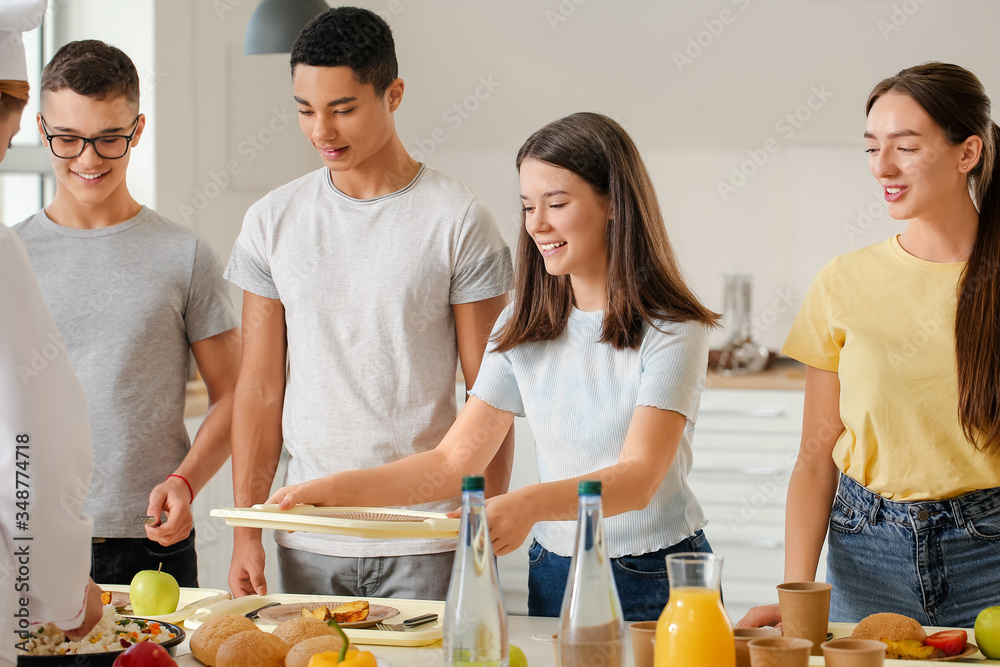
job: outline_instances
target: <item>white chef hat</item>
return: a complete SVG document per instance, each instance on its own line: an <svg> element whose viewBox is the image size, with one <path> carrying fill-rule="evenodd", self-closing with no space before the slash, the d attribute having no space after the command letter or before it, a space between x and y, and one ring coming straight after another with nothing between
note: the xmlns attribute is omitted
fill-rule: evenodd
<svg viewBox="0 0 1000 667"><path fill-rule="evenodd" d="M0 80L27 81L27 72L22 33L35 29L41 24L48 0L0 0Z"/></svg>

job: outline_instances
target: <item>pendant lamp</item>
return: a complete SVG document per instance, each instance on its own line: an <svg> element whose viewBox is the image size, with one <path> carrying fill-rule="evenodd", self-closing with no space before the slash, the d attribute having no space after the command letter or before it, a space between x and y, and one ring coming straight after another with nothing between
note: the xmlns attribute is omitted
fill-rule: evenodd
<svg viewBox="0 0 1000 667"><path fill-rule="evenodd" d="M252 14L246 30L244 55L276 53L290 53L292 45L300 32L310 20L329 9L329 5L323 0L263 0Z"/></svg>

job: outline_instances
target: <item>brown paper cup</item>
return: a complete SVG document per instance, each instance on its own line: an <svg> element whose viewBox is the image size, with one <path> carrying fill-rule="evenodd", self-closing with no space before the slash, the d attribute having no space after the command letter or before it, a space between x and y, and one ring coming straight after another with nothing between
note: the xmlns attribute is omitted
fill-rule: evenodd
<svg viewBox="0 0 1000 667"><path fill-rule="evenodd" d="M629 625L635 667L653 667L654 663L654 646L653 641L655 636L657 625L657 621L641 621L639 622L634 622Z"/></svg>
<svg viewBox="0 0 1000 667"><path fill-rule="evenodd" d="M811 645L809 640L799 638L779 637L752 638L748 643L750 653L751 667L808 667Z"/></svg>
<svg viewBox="0 0 1000 667"><path fill-rule="evenodd" d="M734 634L736 657L736 667L751 667L748 643L751 639L765 637L781 637L781 632L775 628L771 627L764 627L762 628L738 628L734 630Z"/></svg>
<svg viewBox="0 0 1000 667"><path fill-rule="evenodd" d="M814 582L793 582L782 584L777 586L783 629L783 636L810 640L813 644L812 655L821 655L821 644L827 639L830 597L832 587L830 584Z"/></svg>
<svg viewBox="0 0 1000 667"><path fill-rule="evenodd" d="M841 638L822 643L821 647L826 667L883 667L886 653L886 646L882 641L848 638Z"/></svg>

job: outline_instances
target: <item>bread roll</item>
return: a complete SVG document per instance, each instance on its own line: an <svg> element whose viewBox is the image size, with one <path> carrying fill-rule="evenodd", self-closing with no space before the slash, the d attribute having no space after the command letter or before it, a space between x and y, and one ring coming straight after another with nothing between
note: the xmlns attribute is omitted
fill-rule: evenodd
<svg viewBox="0 0 1000 667"><path fill-rule="evenodd" d="M927 635L923 628L916 620L903 615L892 613L877 613L867 617L857 624L852 634L853 638L880 640L884 638L896 641L907 639L912 639L923 643Z"/></svg>
<svg viewBox="0 0 1000 667"><path fill-rule="evenodd" d="M314 654L330 651L340 652L342 641L338 634L315 637L301 641L291 648L285 658L285 667L308 667L309 660Z"/></svg>
<svg viewBox="0 0 1000 667"><path fill-rule="evenodd" d="M316 618L300 616L284 621L277 625L272 634L280 638L290 646L293 646L304 640L315 637L335 634L335 630L325 622Z"/></svg>
<svg viewBox="0 0 1000 667"><path fill-rule="evenodd" d="M213 667L216 663L217 652L222 643L235 634L247 631L260 631L254 623L242 615L223 614L211 617L195 630L190 641L190 649L195 658L209 667Z"/></svg>
<svg viewBox="0 0 1000 667"><path fill-rule="evenodd" d="M288 644L272 634L255 629L256 630L237 633L224 641L218 650L216 658L216 667L283 667L285 657L289 650Z"/></svg>

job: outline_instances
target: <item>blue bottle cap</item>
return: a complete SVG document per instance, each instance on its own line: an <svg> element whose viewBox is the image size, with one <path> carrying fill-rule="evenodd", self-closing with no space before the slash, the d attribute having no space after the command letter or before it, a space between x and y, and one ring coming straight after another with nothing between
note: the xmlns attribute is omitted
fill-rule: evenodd
<svg viewBox="0 0 1000 667"><path fill-rule="evenodd" d="M578 487L578 495L601 495L602 491L602 483L598 480L584 480L579 482Z"/></svg>

